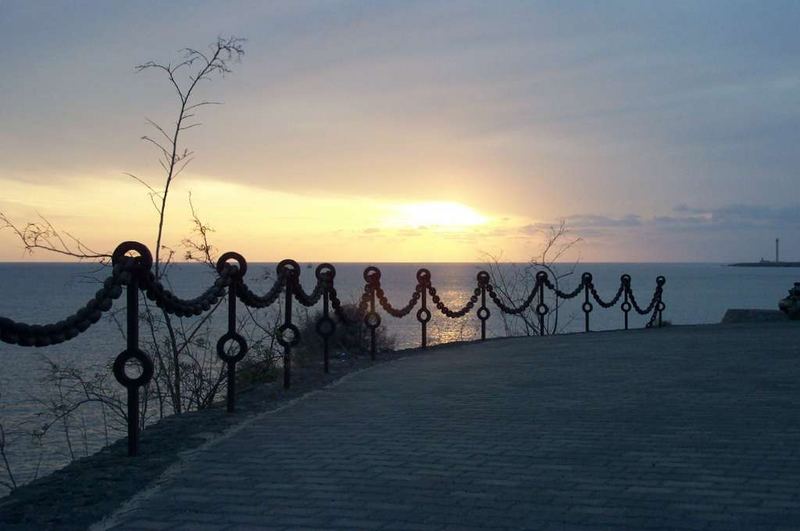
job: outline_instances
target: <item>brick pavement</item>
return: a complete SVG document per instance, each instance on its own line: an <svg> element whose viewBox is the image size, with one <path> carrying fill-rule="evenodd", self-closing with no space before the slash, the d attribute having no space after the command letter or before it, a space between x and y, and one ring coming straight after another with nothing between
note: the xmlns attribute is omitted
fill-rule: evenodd
<svg viewBox="0 0 800 531"><path fill-rule="evenodd" d="M800 529L800 327L795 323L686 327L539 338L499 340L434 349L431 353L376 366L308 396L279 411L261 416L229 437L220 440L186 458L179 471L99 527L126 529L240 530L249 529L371 529L404 530L479 529Z"/></svg>

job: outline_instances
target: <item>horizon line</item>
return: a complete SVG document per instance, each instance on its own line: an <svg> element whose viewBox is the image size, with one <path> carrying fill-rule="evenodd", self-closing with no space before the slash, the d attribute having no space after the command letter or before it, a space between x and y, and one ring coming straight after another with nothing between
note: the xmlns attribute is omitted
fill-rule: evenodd
<svg viewBox="0 0 800 531"><path fill-rule="evenodd" d="M319 260L303 260L291 258L301 264L319 264L323 263L355 265L360 264L414 265L419 264L454 265L469 265L488 264L488 262L474 261L427 261L423 260L411 261L341 261ZM604 260L600 261L560 262L553 262L556 265L605 264L682 264L715 265L729 265L741 262L731 261L658 261L654 260L642 261L615 261ZM21 265L103 265L99 262L85 261L76 261L0 260L0 264ZM247 261L248 265L253 264L276 264L285 258L274 260L263 260ZM170 265L199 265L204 266L209 264L199 262L183 261L171 261ZM528 261L501 261L497 264L524 265L538 265Z"/></svg>

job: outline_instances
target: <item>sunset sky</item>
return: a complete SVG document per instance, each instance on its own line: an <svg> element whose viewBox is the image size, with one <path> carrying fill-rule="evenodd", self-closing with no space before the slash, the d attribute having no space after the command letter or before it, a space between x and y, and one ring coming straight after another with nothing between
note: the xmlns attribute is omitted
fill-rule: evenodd
<svg viewBox="0 0 800 531"><path fill-rule="evenodd" d="M588 261L733 261L772 257L775 237L782 238L785 259L800 259L800 3L774 1L564 2L230 2L33 2L0 0L0 211L21 225L41 215L100 250L112 249L120 240L137 239L153 246L156 218L145 189L124 174L133 172L155 186L161 181L155 153L140 137L151 133L146 118L168 125L177 111L168 80L154 72L135 73L134 66L151 59L167 62L185 45L201 49L221 34L246 37L246 54L230 75L202 86L201 97L225 103L199 110L203 126L186 132L185 145L198 154L171 192L166 243L176 247L190 229L189 191L201 217L214 228L213 242L220 250L237 249L251 260L406 261L476 261L487 251L518 262L538 253L544 229L563 220L580 243L566 259ZM52 254L25 255L10 230L0 231L0 260L54 260Z"/></svg>

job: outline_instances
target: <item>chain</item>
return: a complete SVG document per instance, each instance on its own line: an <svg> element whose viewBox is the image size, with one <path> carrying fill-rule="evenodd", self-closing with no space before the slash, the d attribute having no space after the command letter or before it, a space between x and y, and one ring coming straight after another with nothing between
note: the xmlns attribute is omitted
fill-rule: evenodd
<svg viewBox="0 0 800 531"><path fill-rule="evenodd" d="M571 292L564 292L557 288L554 283L549 280L549 278L545 278L544 282L546 287L553 291L557 297L564 299L571 299L579 295L582 291L584 287L583 281Z"/></svg>
<svg viewBox="0 0 800 531"><path fill-rule="evenodd" d="M598 293L593 284L588 284L592 295L595 300L601 307L606 308L610 308L614 306L619 300L624 292L624 285L621 284L618 290L615 295L610 301L606 302L602 300Z"/></svg>
<svg viewBox="0 0 800 531"><path fill-rule="evenodd" d="M237 291L237 296L246 306L259 309L268 307L278 299L284 285L285 280L284 276L279 275L272 286L265 294L260 296L254 293L246 284L242 283Z"/></svg>
<svg viewBox="0 0 800 531"><path fill-rule="evenodd" d="M390 315L397 318L401 318L409 314L414 307L415 307L421 296L422 290L422 286L418 284L415 289L408 303L401 308L397 308L393 307L386 296L382 288L379 283L375 289L375 293L382 308Z"/></svg>
<svg viewBox="0 0 800 531"><path fill-rule="evenodd" d="M641 308L636 300L632 289L628 288L628 292L629 298L636 312L642 315L650 313L655 307L660 297L659 287L657 288L650 302L646 308Z"/></svg>
<svg viewBox="0 0 800 531"><path fill-rule="evenodd" d="M537 277L536 281L530 293L521 306L515 308L504 303L491 284L486 284L486 289L494 303L505 313L511 314L513 315L522 313L531 305L539 291L540 283L543 281Z"/></svg>
<svg viewBox="0 0 800 531"><path fill-rule="evenodd" d="M103 313L109 311L128 283L137 275L138 282L147 297L167 312L182 317L199 315L213 307L235 281L236 288L231 290L242 303L252 308L265 308L276 302L288 280L281 273L265 294L258 295L244 283L242 278L247 265L243 258L235 253L225 255L228 260L233 256L240 262L241 267L222 262L217 266L218 276L212 285L199 296L191 299L182 299L166 288L150 270L151 258L125 256L115 251L112 272L91 300L72 315L56 323L41 325L19 322L0 316L0 341L13 344L40 347L64 342L77 336L99 321ZM560 299L576 298L587 287L594 299L602 308L609 308L617 304L623 294L627 294L633 308L641 315L651 314L647 325L652 327L664 306L662 300L664 277L657 277L657 287L647 307L640 306L629 284L622 283L612 299L605 302L600 296L590 278L584 275L580 284L570 292L561 291L545 276L539 277L528 295L519 306L504 302L503 298L489 282L487 273L484 283L476 287L465 305L457 309L451 308L444 303L430 282L429 272L422 270L426 275L418 283L407 304L398 308L390 303L381 285L379 274L366 284L356 308L355 323L366 313L373 295L387 313L397 318L405 317L416 307L424 293L428 293L435 308L448 318L459 318L468 314L480 300L482 286L500 311L513 315L521 314L532 305L543 286L551 290ZM298 283L293 284L292 295L301 304L309 307L318 303L325 293L329 296L331 308L341 321L350 323L354 322L347 314L334 286L333 277L325 278L319 276L312 292L306 293ZM146 248L137 243L132 249L149 253Z"/></svg>
<svg viewBox="0 0 800 531"><path fill-rule="evenodd" d="M122 293L122 286L128 284L131 280L133 275L138 274L139 266L135 259L127 258L120 263L114 265L111 275L104 280L103 285L85 305L73 314L66 318L55 323L42 325L17 322L5 317L0 317L0 338L3 342L23 346L43 347L64 342L74 338L82 333L99 321L103 314L111 309L114 300L118 299Z"/></svg>
<svg viewBox="0 0 800 531"><path fill-rule="evenodd" d="M435 288L429 286L428 290L432 301L437 309L448 318L459 318L469 313L478 301L480 294L480 288L475 288L472 295L467 303L461 308L457 310L453 310L443 303L437 293Z"/></svg>
<svg viewBox="0 0 800 531"><path fill-rule="evenodd" d="M305 292L299 282L294 285L293 293L297 301L304 306L310 307L315 305L321 298L324 292L329 289L328 284L325 280L318 280L314 289L309 295Z"/></svg>
<svg viewBox="0 0 800 531"><path fill-rule="evenodd" d="M153 273L149 272L144 278L141 286L145 293L147 298L155 302L157 306L169 313L182 317L186 317L199 315L208 310L224 295L227 287L230 283L231 277L238 272L238 268L227 265L212 286L199 296L192 299L182 299L164 287L162 283L156 279Z"/></svg>

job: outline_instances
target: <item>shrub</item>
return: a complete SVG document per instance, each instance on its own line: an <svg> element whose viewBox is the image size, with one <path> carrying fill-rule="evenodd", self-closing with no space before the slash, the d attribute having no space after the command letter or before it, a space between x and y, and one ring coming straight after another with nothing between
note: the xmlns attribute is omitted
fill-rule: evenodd
<svg viewBox="0 0 800 531"><path fill-rule="evenodd" d="M332 311L330 315L336 324L335 333L329 338L329 351L330 359L345 359L370 354L370 331L364 324L364 313L354 304L343 305L341 309L345 319L339 319ZM298 324L301 340L294 352L293 362L302 367L323 362L323 338L317 333L316 328L317 323L322 316L322 310L312 312L308 311ZM385 327L379 327L376 331L376 348L377 352L394 350L396 342L395 338L387 333Z"/></svg>

